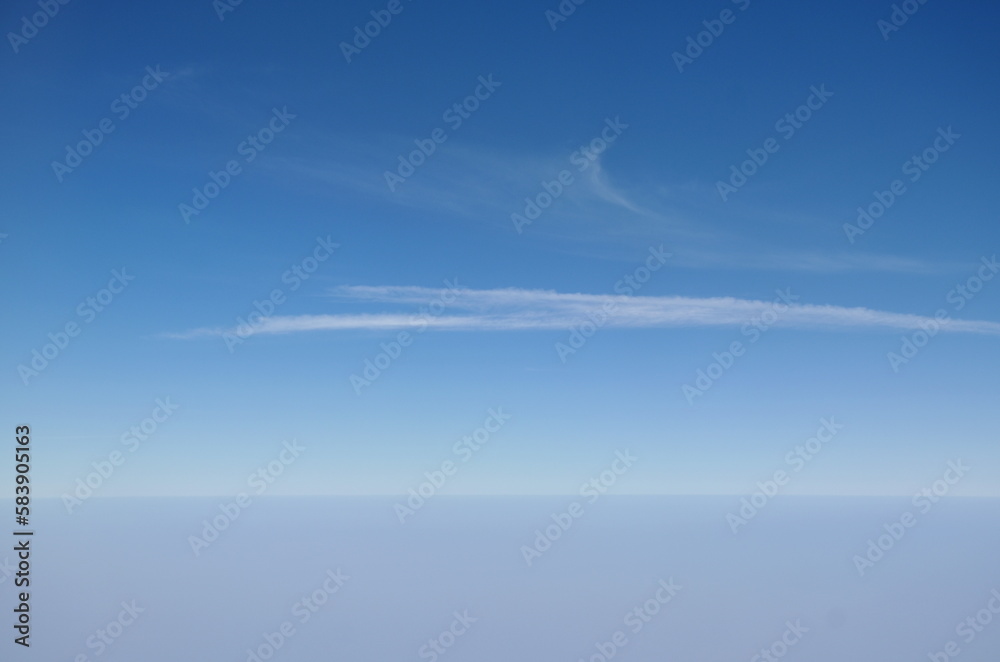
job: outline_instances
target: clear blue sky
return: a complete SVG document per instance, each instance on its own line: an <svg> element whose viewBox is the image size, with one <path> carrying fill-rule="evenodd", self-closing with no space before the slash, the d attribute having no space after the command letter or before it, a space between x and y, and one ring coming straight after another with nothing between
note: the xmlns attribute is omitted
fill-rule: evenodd
<svg viewBox="0 0 1000 662"><path fill-rule="evenodd" d="M348 62L339 46L386 4L245 1L220 21L210 3L70 3L32 37L0 58L4 78L1 234L3 425L30 423L36 431L36 483L45 495L60 495L115 449L128 458L100 495L233 495L293 437L307 449L273 494L401 494L454 455L452 445L499 407L511 417L448 485L448 493L570 494L627 448L640 459L616 492L741 494L786 465L784 456L832 415L844 428L788 487L788 493L912 495L960 457L974 468L955 493L999 496L1000 450L995 442L1000 350L1000 280L988 282L958 310L953 291L998 252L996 4L927 2L886 40L876 23L892 13L891 2L585 3L553 31L544 13L556 2L430 3L402 1L402 10ZM356 389L351 383L449 279L461 292L371 385ZM895 372L886 357L940 309L956 320ZM572 324L611 300L618 306L606 325L563 362L557 350ZM255 333L230 352L223 336L276 288L285 296ZM727 7L735 20L680 72L673 55ZM152 412L159 397L180 407L134 454L119 439ZM716 184L770 139L778 150L725 201ZM906 190L852 243L843 229L898 178ZM572 179L550 207L518 233L512 218L566 169ZM690 399L682 390L736 341L746 349L704 394ZM24 378L19 368L71 321L81 330L39 374ZM106 118L113 129L72 172L55 173L53 165ZM229 184L187 224L179 208L233 160ZM755 343L742 325L769 310L780 289L799 297ZM435 151L391 192L384 174L418 146ZM957 136L915 182L904 167L950 129ZM615 290L661 246L671 255L640 289ZM339 245L307 279L282 275L314 254L319 236ZM831 93L793 133L777 123L824 87ZM133 279L100 313L87 304L123 267ZM0 11L5 34L37 5L18 0ZM573 154L603 133L614 142L592 162ZM268 126L282 129L261 149L243 141ZM133 108L120 98L145 79L148 88ZM449 109L479 91L466 118Z"/></svg>

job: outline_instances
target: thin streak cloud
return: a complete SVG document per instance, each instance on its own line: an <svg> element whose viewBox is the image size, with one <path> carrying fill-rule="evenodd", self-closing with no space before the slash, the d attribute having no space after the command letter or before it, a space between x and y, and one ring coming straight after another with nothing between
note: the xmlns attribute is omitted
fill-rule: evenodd
<svg viewBox="0 0 1000 662"><path fill-rule="evenodd" d="M506 289L452 289L454 300L446 305L448 313L434 316L418 315L411 312L313 314L264 318L254 325L253 333L274 335L313 331L394 330L423 327L449 331L512 331L569 329L591 316L610 309L604 326L618 328L652 328L741 326L767 311L780 311L775 326L800 329L851 330L914 330L938 324L942 331L991 335L1000 335L1000 322L950 319L942 323L932 317L864 308L797 303L795 294L785 290L784 298L792 303L725 297L697 298L678 296L633 296L598 294L566 293L544 290ZM443 290L417 286L349 286L334 290L334 298L354 302L411 306L425 305L441 297ZM202 328L166 336L181 339L236 333L235 329ZM776 300L781 301L781 292L776 292Z"/></svg>

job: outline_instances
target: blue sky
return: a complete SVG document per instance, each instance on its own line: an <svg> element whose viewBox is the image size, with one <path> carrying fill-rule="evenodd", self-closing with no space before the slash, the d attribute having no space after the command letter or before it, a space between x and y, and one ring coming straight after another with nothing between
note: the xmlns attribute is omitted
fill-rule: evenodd
<svg viewBox="0 0 1000 662"><path fill-rule="evenodd" d="M208 1L161 5L70 2L29 40L0 60L9 93L3 108L3 291L8 310L2 333L4 425L31 423L36 433L37 483L47 496L65 493L166 397L179 406L103 488L101 495L233 495L293 437L308 449L274 494L402 494L452 455L452 446L500 406L511 418L446 488L453 494L569 494L628 448L641 459L614 489L619 493L742 494L786 464L783 458L832 415L845 428L788 487L789 494L912 495L960 457L974 468L955 493L998 496L1000 454L994 442L1000 352L999 281L966 298L954 289L983 274L1000 241L995 198L996 6L925 4L886 40L877 24L892 14L891 3L584 3L553 31L544 13L556 3L409 3L348 63L339 47L383 5L359 2L270 4L247 0L220 20ZM939 311L953 320L896 371L887 358ZM672 57L727 8L735 19L681 72ZM106 118L114 128L72 172L57 175L51 166ZM843 229L898 179L906 189L853 243ZM717 184L771 138L778 149L724 201ZM358 389L351 379L407 329L412 341L371 384ZM571 178L550 207L520 231L511 218L567 171ZM281 303L232 352L224 337L277 289ZM68 322L81 330L36 376L18 372ZM572 354L559 354L572 329L608 302L616 307L603 326ZM188 223L179 209L232 161L229 183ZM691 399L684 393L736 341L744 350L705 392ZM434 151L392 192L384 175L417 148L415 139ZM808 102L816 87L832 93L791 136L776 123ZM134 278L99 312L87 303L123 269ZM948 148L913 182L905 165L936 142ZM670 254L640 287L615 288L646 265L652 250ZM412 316L446 294L448 280L459 292L417 331ZM16 30L35 4L15 1L0 14L6 32ZM145 79L148 87L127 114L114 102ZM593 160L578 152L603 133L615 139ZM479 90L475 109L459 123L447 112ZM777 320L756 335L744 325L774 312ZM243 141L265 129L279 129L265 146ZM786 311L773 304L780 290L797 297Z"/></svg>

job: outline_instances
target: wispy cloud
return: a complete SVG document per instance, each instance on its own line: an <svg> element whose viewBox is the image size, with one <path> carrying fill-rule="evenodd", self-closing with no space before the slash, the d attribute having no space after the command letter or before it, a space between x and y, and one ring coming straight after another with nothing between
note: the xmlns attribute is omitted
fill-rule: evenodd
<svg viewBox="0 0 1000 662"><path fill-rule="evenodd" d="M674 265L695 269L723 268L816 273L882 272L918 275L961 270L965 265L840 249L840 234L832 241L823 228L829 219L794 220L802 215L773 209L757 210L743 206L727 208L721 218L712 187L652 185L647 175L609 168L616 146L594 161L582 172L569 160L570 152L524 153L451 141L393 193L387 187L383 173L395 164L398 152L412 147L411 138L393 137L365 143L358 139L316 135L316 156L291 159L276 157L263 165L284 177L283 184L313 191L348 193L400 207L491 226L498 232L514 232L511 213L524 213L525 199L538 194L542 181L552 181L563 168L572 172L574 180L523 236L524 241L545 242L555 250L599 257L619 257L629 251L669 237L675 251ZM339 155L333 160L326 153Z"/></svg>
<svg viewBox="0 0 1000 662"><path fill-rule="evenodd" d="M781 251L763 247L759 251L733 252L724 252L679 246L674 249L673 265L694 268L725 268L829 274L859 272L880 272L894 274L934 274L966 271L975 265L963 262L928 261L875 253L851 252Z"/></svg>
<svg viewBox="0 0 1000 662"><path fill-rule="evenodd" d="M441 212L478 223L495 226L505 231L512 230L511 213L523 213L525 199L541 192L541 182L554 180L562 170L569 170L575 179L564 190L555 204L545 210L543 218L533 230L540 236L574 236L589 228L591 238L604 235L609 228L635 227L637 214L648 222L634 229L634 233L644 235L650 230L649 222L658 233L669 227L676 234L682 230L677 220L636 203L631 193L611 183L600 157L582 172L569 161L570 154L533 155L450 143L393 192L387 187L383 172L395 169L398 153L412 149L412 139L383 140L375 144L361 144L345 139L335 142L334 150L342 156L336 160L319 157L312 159L274 159L268 164L273 170L290 175L301 185L309 179L396 205L429 212Z"/></svg>
<svg viewBox="0 0 1000 662"><path fill-rule="evenodd" d="M466 289L452 290L454 301L448 305L448 313L432 317L405 312L321 314L269 317L254 326L254 334L284 334L309 331L392 330L422 327L451 331L508 331L568 329L613 304L613 311L606 321L606 327L630 328L710 327L742 326L755 317L776 308L775 301L740 299L728 297L697 298L677 296L641 296L601 295L507 288L486 290ZM795 303L780 303L781 311L776 326L801 329L854 330L876 329L915 330L938 321L929 317L857 307ZM337 289L333 295L340 300L397 306L419 306L440 298L443 290L416 286L351 286ZM951 320L941 326L943 331L994 335L1000 335L1000 323L988 321ZM174 338L193 338L235 331L221 328L202 328L167 336Z"/></svg>

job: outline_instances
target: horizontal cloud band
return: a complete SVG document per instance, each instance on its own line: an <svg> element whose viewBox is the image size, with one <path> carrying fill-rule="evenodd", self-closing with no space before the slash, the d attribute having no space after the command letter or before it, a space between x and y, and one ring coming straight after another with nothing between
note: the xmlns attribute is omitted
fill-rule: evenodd
<svg viewBox="0 0 1000 662"><path fill-rule="evenodd" d="M763 315L768 315L767 323L789 328L844 329L877 328L907 330L936 327L943 331L1000 335L1000 322L947 319L943 321L930 317L860 308L796 303L799 297L787 290L777 292L773 301L728 298L696 298L676 296L643 296L572 294L545 290L507 289L480 290L460 288L440 289L411 286L353 286L340 288L334 293L339 299L412 306L421 312L358 314L322 314L266 317L252 324L252 334L283 334L309 331L388 330L426 328L456 331L488 331L569 329L589 319L600 319L606 327L628 328L742 326ZM169 336L177 339L242 332L238 329L204 328Z"/></svg>

